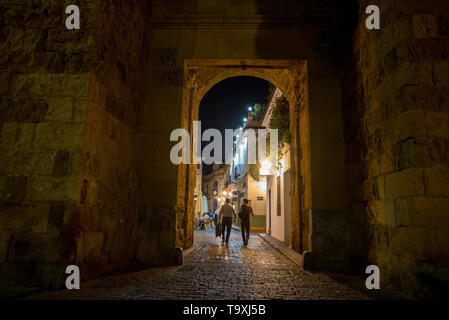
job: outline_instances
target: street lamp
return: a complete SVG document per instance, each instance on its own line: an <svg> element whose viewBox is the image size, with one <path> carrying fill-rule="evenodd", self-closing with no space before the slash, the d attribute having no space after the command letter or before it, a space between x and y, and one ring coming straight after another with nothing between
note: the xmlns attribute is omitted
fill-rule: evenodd
<svg viewBox="0 0 449 320"><path fill-rule="evenodd" d="M249 113L250 112L252 112L252 107L250 105L248 108Z"/></svg>

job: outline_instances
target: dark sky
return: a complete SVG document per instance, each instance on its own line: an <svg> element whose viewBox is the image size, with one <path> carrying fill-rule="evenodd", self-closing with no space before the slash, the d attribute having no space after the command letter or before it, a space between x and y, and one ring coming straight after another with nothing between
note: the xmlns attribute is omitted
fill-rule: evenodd
<svg viewBox="0 0 449 320"><path fill-rule="evenodd" d="M216 128L222 132L223 142L223 155L224 153L224 129L236 129L242 126L243 122L243 118L247 117L248 106L253 106L255 103L266 104L269 93L270 82L262 79L253 77L233 77L222 81L217 84L208 91L200 103L199 118L201 122L202 132L209 128ZM211 166L203 165L203 174L207 174L211 172ZM210 142L203 142L203 147L209 143Z"/></svg>

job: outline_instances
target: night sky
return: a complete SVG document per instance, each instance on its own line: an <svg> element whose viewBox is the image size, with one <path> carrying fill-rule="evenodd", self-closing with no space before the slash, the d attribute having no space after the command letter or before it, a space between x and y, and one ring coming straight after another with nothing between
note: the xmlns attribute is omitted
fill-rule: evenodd
<svg viewBox="0 0 449 320"><path fill-rule="evenodd" d="M217 84L208 91L200 103L199 118L201 122L202 132L209 128L216 128L222 132L223 142L223 155L224 153L224 131L226 128L231 129L237 129L243 125L243 118L247 117L248 107L254 105L255 103L266 104L269 93L270 82L259 78L251 77L234 77L222 81ZM203 174L207 174L211 172L212 166L203 165ZM203 142L203 147L209 143L210 142Z"/></svg>

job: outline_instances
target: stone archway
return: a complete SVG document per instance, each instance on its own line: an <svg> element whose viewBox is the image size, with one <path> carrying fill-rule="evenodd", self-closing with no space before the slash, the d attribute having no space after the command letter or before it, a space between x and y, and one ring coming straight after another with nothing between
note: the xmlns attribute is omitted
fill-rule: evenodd
<svg viewBox="0 0 449 320"><path fill-rule="evenodd" d="M307 62L300 60L262 60L258 59L250 60L205 60L187 59L184 64L184 86L183 91L181 127L192 132L192 121L197 120L200 102L204 95L217 83L227 78L238 76L252 76L262 78L269 81L279 88L286 96L290 104L290 129L292 134L291 153L292 177L291 181L292 199L292 247L298 251L311 250L308 239L310 231L305 223L304 212L310 209L312 200L311 191L310 146L309 127L307 73ZM193 191L195 186L196 166L181 164L178 169L177 198L176 208L177 214L177 245L187 248L193 244Z"/></svg>

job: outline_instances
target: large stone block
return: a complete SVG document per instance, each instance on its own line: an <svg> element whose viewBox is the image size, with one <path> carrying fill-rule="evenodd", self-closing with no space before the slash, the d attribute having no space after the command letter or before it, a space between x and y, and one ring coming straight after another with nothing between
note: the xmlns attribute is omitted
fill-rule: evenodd
<svg viewBox="0 0 449 320"><path fill-rule="evenodd" d="M47 122L53 121L70 122L73 120L73 99L70 97L48 97L47 100L49 108L45 120Z"/></svg>
<svg viewBox="0 0 449 320"><path fill-rule="evenodd" d="M30 161L29 170L24 171L29 175L38 175L49 176L54 173L54 165L57 155L57 151L45 151L41 152L34 152L29 155L24 155L23 158L29 157Z"/></svg>
<svg viewBox="0 0 449 320"><path fill-rule="evenodd" d="M37 124L35 146L36 149L64 150L74 150L81 149L82 145L83 133L83 125L75 123L49 123L45 122Z"/></svg>
<svg viewBox="0 0 449 320"><path fill-rule="evenodd" d="M12 150L3 150L0 159L0 174L7 176L26 176L30 175L33 170L32 159L32 152L28 152Z"/></svg>
<svg viewBox="0 0 449 320"><path fill-rule="evenodd" d="M57 202L52 202L48 205L46 221L45 221L48 225L49 229L52 228L52 231L60 232L61 231L64 224L64 220L66 209L67 208L65 203L63 202L59 202L55 201Z"/></svg>
<svg viewBox="0 0 449 320"><path fill-rule="evenodd" d="M13 88L12 94L16 95L39 96L59 96L82 97L87 97L90 75L90 73L84 73L82 74L63 74L59 75L51 74L38 74L28 75L30 74L17 75L14 77L12 82Z"/></svg>
<svg viewBox="0 0 449 320"><path fill-rule="evenodd" d="M48 223L50 210L51 206L48 204L43 203L45 204L39 204L30 206L29 209L29 215L30 215L33 222L32 229L33 232L38 233L46 233L47 231L47 225Z"/></svg>
<svg viewBox="0 0 449 320"><path fill-rule="evenodd" d="M2 52L13 51L17 51L23 49L24 30L22 29L8 28L4 28L3 30L3 34L6 38L6 41L4 41L0 42L0 51Z"/></svg>
<svg viewBox="0 0 449 320"><path fill-rule="evenodd" d="M0 195L2 196L1 201L5 203L21 203L25 198L28 181L28 178L23 176L8 176L3 178L3 185L0 185Z"/></svg>
<svg viewBox="0 0 449 320"><path fill-rule="evenodd" d="M76 200L78 180L76 176L64 177L60 177L34 176L29 178L26 194L25 200L30 201L57 201Z"/></svg>
<svg viewBox="0 0 449 320"><path fill-rule="evenodd" d="M449 203L449 198L435 197L416 196L414 197L407 197L395 200L396 223L399 226L428 228L449 229L449 218L446 213Z"/></svg>
<svg viewBox="0 0 449 320"><path fill-rule="evenodd" d="M385 191L385 176L379 176L379 177L364 181L363 183L363 187L361 188L357 188L363 191L363 195L361 199L359 200L381 200L386 198Z"/></svg>
<svg viewBox="0 0 449 320"><path fill-rule="evenodd" d="M449 43L448 39L416 39L402 42L398 45L398 54L400 58L405 61L414 62L426 62L431 63L436 60L439 60L447 54L449 46Z"/></svg>
<svg viewBox="0 0 449 320"><path fill-rule="evenodd" d="M47 221L49 210L49 205L45 204L33 204L28 206L18 205L1 205L0 210L1 211L0 215L1 219L0 228L5 230L24 231L38 233L45 233L47 230Z"/></svg>
<svg viewBox="0 0 449 320"><path fill-rule="evenodd" d="M433 196L442 196L449 197L449 166L439 166L441 167L427 168L424 170L426 190L426 194Z"/></svg>
<svg viewBox="0 0 449 320"><path fill-rule="evenodd" d="M31 52L39 50L39 51L43 50L44 41L45 37L45 32L39 29L27 29L24 34L23 47L25 51L29 51Z"/></svg>
<svg viewBox="0 0 449 320"><path fill-rule="evenodd" d="M398 142L403 140L408 139L415 137L426 137L426 128L423 124L423 119L425 119L425 114L423 110L411 110L401 114L396 117L391 119L384 123L382 135L383 140L382 142L384 147L391 146Z"/></svg>
<svg viewBox="0 0 449 320"><path fill-rule="evenodd" d="M432 166L435 160L435 158L430 155L429 150L428 143L429 142L414 138L404 140L400 141L393 146L392 150L394 154L394 160L397 165L397 169L402 170L409 168L425 167Z"/></svg>
<svg viewBox="0 0 449 320"><path fill-rule="evenodd" d="M416 168L412 168L397 172L391 173L386 176L386 199L392 199L403 196L424 195L425 191L424 184L424 178L423 169Z"/></svg>
<svg viewBox="0 0 449 320"><path fill-rule="evenodd" d="M15 231L23 229L30 231L33 225L32 217L30 215L28 210L28 206L17 204L5 204L1 203L0 206L0 230L6 230Z"/></svg>
<svg viewBox="0 0 449 320"><path fill-rule="evenodd" d="M422 224L421 218L416 210L415 201L415 197L405 197L403 198L399 198L394 200L394 224L398 227L420 227Z"/></svg>
<svg viewBox="0 0 449 320"><path fill-rule="evenodd" d="M417 260L438 261L438 248L437 239L434 232L426 228L421 228L403 227L401 228L396 228L389 232L390 238L390 248L392 253L405 257L412 260ZM408 270L406 265L400 268L401 271Z"/></svg>
<svg viewBox="0 0 449 320"><path fill-rule="evenodd" d="M70 32L61 28L62 29L55 29L49 30L44 46L46 50L53 51L63 50L67 50L70 52L87 52L93 44L93 36L90 30L83 28L79 30L74 30Z"/></svg>
<svg viewBox="0 0 449 320"><path fill-rule="evenodd" d="M373 158L366 160L367 165L365 170L368 177L376 177L389 174L397 170L397 165L396 161L395 156L392 149L388 149L383 152L375 153L373 150Z"/></svg>
<svg viewBox="0 0 449 320"><path fill-rule="evenodd" d="M449 230L449 217L448 213L449 203L449 198L443 197L414 197L415 209L420 219L421 226L429 228L435 228Z"/></svg>
<svg viewBox="0 0 449 320"><path fill-rule="evenodd" d="M392 200L379 200L377 201L373 201L369 202L367 209L367 215L368 221L373 224L380 224L390 226L395 226L395 215L396 217L394 201Z"/></svg>
<svg viewBox="0 0 449 320"><path fill-rule="evenodd" d="M36 124L32 123L12 122L3 123L1 135L0 140L1 144L1 148L6 150L10 149L26 151L24 150L32 150L35 136Z"/></svg>
<svg viewBox="0 0 449 320"><path fill-rule="evenodd" d="M73 102L73 105L72 122L84 122L85 118L85 114L87 107L87 100L80 98L75 98Z"/></svg>
<svg viewBox="0 0 449 320"><path fill-rule="evenodd" d="M34 122L41 121L44 119L48 109L48 105L44 98L33 98L25 96L19 96L9 97L5 94L4 98L0 100L0 119L11 122L16 121L27 122Z"/></svg>

